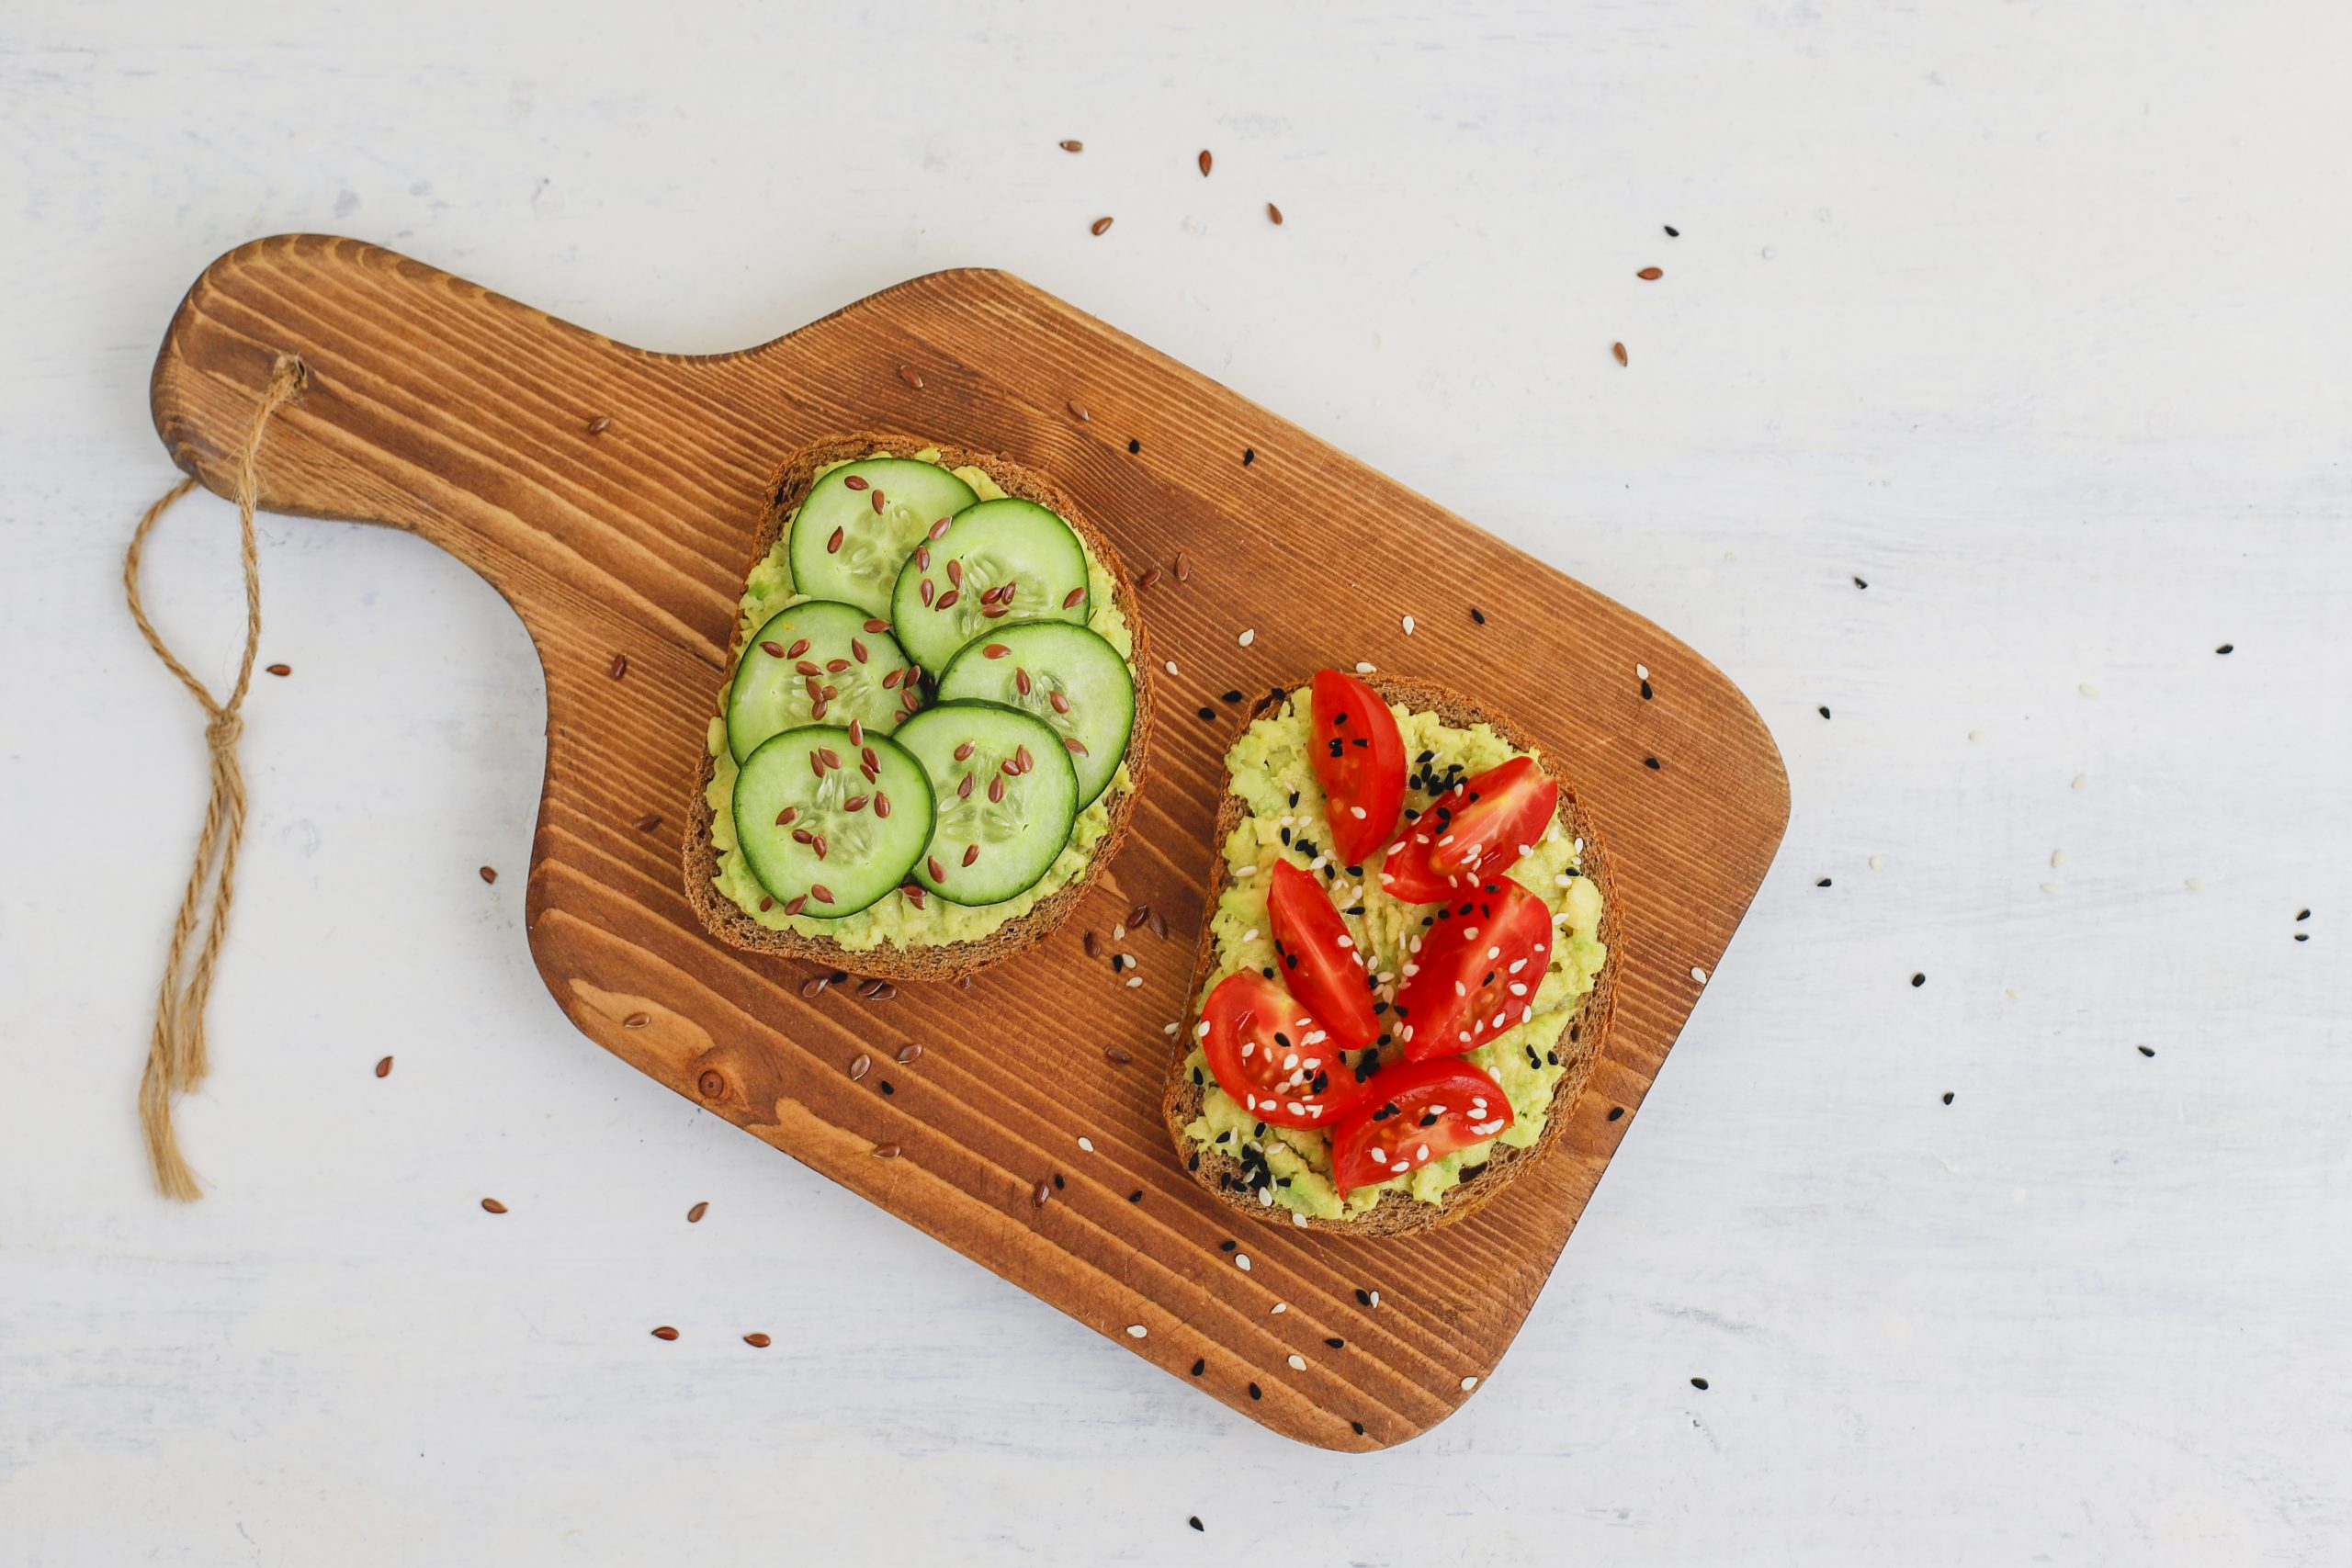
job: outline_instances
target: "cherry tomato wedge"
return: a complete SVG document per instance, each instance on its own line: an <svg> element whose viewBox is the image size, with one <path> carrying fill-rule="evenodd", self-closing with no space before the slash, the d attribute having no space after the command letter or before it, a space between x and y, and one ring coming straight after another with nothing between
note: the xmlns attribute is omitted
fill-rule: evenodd
<svg viewBox="0 0 2352 1568"><path fill-rule="evenodd" d="M1436 902L1508 870L1540 840L1558 810L1558 786L1532 757L1519 757L1465 780L1432 802L1389 851L1380 874L1384 889L1408 902Z"/></svg>
<svg viewBox="0 0 2352 1568"><path fill-rule="evenodd" d="M1312 689L1313 769L1325 795L1335 862L1343 865L1361 865L1393 835L1401 813L1406 778L1405 751L1396 721L1383 699L1363 681L1337 671L1322 670L1314 676Z"/></svg>
<svg viewBox="0 0 2352 1568"><path fill-rule="evenodd" d="M1255 972L1244 971L1227 976L1212 990L1203 1010L1204 1053L1216 1080L1254 1117L1272 1124L1302 1128L1332 1126L1364 1091L1317 1020L1295 998Z"/></svg>
<svg viewBox="0 0 2352 1568"><path fill-rule="evenodd" d="M1372 1043L1378 1033L1378 1021L1372 1008L1371 989L1362 958L1339 911L1317 878L1283 859L1273 865L1268 891L1268 913L1283 983L1322 1023L1334 1045L1353 1051Z"/></svg>
<svg viewBox="0 0 2352 1568"><path fill-rule="evenodd" d="M1514 1116L1505 1093L1492 1077L1466 1061L1447 1059L1387 1067L1373 1076L1353 1111L1339 1124L1333 1138L1334 1179L1341 1194L1408 1173L1467 1146L1492 1138L1513 1125Z"/></svg>
<svg viewBox="0 0 2352 1568"><path fill-rule="evenodd" d="M1399 971L1406 976L1394 1006L1406 1060L1415 1062L1461 1055L1525 1020L1549 964L1552 937L1551 913L1542 900L1508 877L1498 877L1449 904Z"/></svg>

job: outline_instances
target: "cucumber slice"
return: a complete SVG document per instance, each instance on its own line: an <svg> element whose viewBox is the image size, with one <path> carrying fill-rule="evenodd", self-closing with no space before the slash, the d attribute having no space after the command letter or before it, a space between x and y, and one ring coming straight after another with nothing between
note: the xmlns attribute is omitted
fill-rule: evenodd
<svg viewBox="0 0 2352 1568"><path fill-rule="evenodd" d="M1030 711L1049 726L1071 755L1079 783L1079 805L1081 811L1103 792L1124 758L1134 723L1136 702L1132 671L1112 645L1091 629L1051 620L1001 627L966 647L939 675L938 694L943 701L987 701Z"/></svg>
<svg viewBox="0 0 2352 1568"><path fill-rule="evenodd" d="M1043 618L1084 626L1089 613L1087 563L1082 545L1064 519L1033 502L1007 499L978 503L956 515L944 535L922 545L908 558L897 581L890 617L910 659L929 671L941 671L963 646L985 628Z"/></svg>
<svg viewBox="0 0 2352 1568"><path fill-rule="evenodd" d="M848 603L876 616L888 618L894 584L910 554L933 526L975 505L976 493L952 472L936 465L910 459L875 458L847 464L826 474L813 485L792 525L788 554L796 590L811 597Z"/></svg>
<svg viewBox="0 0 2352 1568"><path fill-rule="evenodd" d="M854 606L832 601L808 601L790 606L766 622L744 649L729 697L726 717L730 751L740 763L773 735L812 723L847 724L854 718L868 731L889 732L904 712L901 694L909 663L885 622Z"/></svg>
<svg viewBox="0 0 2352 1568"><path fill-rule="evenodd" d="M927 849L913 865L914 879L949 902L987 905L1013 897L1043 878L1069 840L1079 808L1077 774L1056 733L1041 720L1015 709L982 703L934 705L903 722L894 737L930 773L937 804L935 827Z"/></svg>
<svg viewBox="0 0 2352 1568"><path fill-rule="evenodd" d="M932 839L934 796L923 765L890 739L825 726L806 726L767 739L744 762L735 784L733 806L738 842L755 878L789 913L831 919L858 912L902 885Z"/></svg>

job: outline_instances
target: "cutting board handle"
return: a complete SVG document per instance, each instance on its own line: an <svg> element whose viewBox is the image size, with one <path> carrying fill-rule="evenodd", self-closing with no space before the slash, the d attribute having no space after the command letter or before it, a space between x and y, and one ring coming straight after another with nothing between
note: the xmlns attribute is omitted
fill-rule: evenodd
<svg viewBox="0 0 2352 1568"><path fill-rule="evenodd" d="M432 539L502 587L577 576L582 552L649 547L674 536L676 518L648 516L630 507L628 466L655 460L733 498L755 494L762 474L746 472L741 441L679 409L709 360L652 354L616 343L390 251L339 236L292 234L257 240L228 253L204 270L179 306L162 345L150 385L153 421L175 462L217 493L228 494L233 456L279 355L298 355L309 373L304 391L273 421L259 465L258 505L270 512L395 525Z"/></svg>

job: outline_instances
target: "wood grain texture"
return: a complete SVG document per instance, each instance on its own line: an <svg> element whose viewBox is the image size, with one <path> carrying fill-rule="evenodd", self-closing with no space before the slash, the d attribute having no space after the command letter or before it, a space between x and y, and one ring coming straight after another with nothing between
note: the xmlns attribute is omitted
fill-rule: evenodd
<svg viewBox="0 0 2352 1568"><path fill-rule="evenodd" d="M762 347L701 358L650 354L610 342L386 250L309 234L246 244L209 267L174 318L152 381L155 423L176 461L212 486L277 354L300 355L311 387L277 420L261 469L266 510L397 525L440 544L499 588L528 626L547 673L548 758L526 905L533 957L564 1012L598 1044L1180 1376L1204 1359L1201 1387L1277 1432L1331 1448L1379 1448L1420 1433L1455 1409L1507 1348L1627 1124L1608 1112L1638 1105L1771 859L1787 818L1787 783L1762 723L1721 674L1664 632L1209 381L1003 273L950 271L903 283ZM731 952L704 934L676 885L676 829L633 826L690 787L766 478L785 452L833 432L903 427L1007 455L1069 490L1139 573L1185 552L1191 581L1165 573L1140 599L1158 649L1206 703L1320 662L1351 662L1365 626L1413 613L1418 673L1476 692L1530 728L1606 828L1618 874L1616 1014L1611 1039L1555 1152L1483 1212L1409 1247L1252 1233L1246 1275L1217 1249L1230 1227L1169 1157L1156 1115L1168 1022L1180 1017L1232 713L1192 722L1172 700L1128 846L1072 925L1107 927L1138 901L1164 911L1175 938L1130 937L1146 984L1131 989L1081 954L1075 930L963 988L911 987L888 1004L797 994L810 969ZM1637 660L1677 684L1671 711L1639 697ZM1329 1336L1348 1343L1293 1373L1284 1359ZM862 1051L884 1065L854 1084L844 1068ZM926 1046L912 1067L888 1062L905 1040Z"/></svg>

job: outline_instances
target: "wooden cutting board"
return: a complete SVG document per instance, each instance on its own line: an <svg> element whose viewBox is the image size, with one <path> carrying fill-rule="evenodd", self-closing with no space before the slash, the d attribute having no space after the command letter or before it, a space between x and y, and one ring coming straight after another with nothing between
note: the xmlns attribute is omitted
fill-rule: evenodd
<svg viewBox="0 0 2352 1568"><path fill-rule="evenodd" d="M1787 780L1762 722L1724 675L1665 632L1210 380L1005 273L963 269L904 282L763 346L710 357L652 354L612 342L395 254L347 239L301 234L251 243L208 267L173 319L153 377L153 417L175 460L218 492L277 355L300 355L311 382L268 430L259 504L280 513L384 524L423 535L480 571L522 615L546 669L548 755L526 906L532 955L560 1007L587 1036L645 1072L1276 1432L1332 1449L1374 1450L1427 1431L1493 1375L1687 1016L1766 871L1787 821ZM1139 597L1158 657L1173 660L1133 837L1067 927L969 987L908 986L885 1002L799 989L816 968L739 953L707 937L682 895L679 845L766 480L788 450L831 433L903 430L1006 455L1068 491L1140 574L1184 551L1191 581L1166 572ZM1602 825L1615 874L1616 1016L1601 1058L1554 1152L1481 1213L1423 1238L1376 1244L1248 1224L1206 1199L1178 1167L1156 1111L1186 987L1235 708L1219 700L1364 657L1471 692L1536 736ZM1131 988L1080 946L1142 902L1165 913L1170 938L1128 932L1145 983Z"/></svg>

